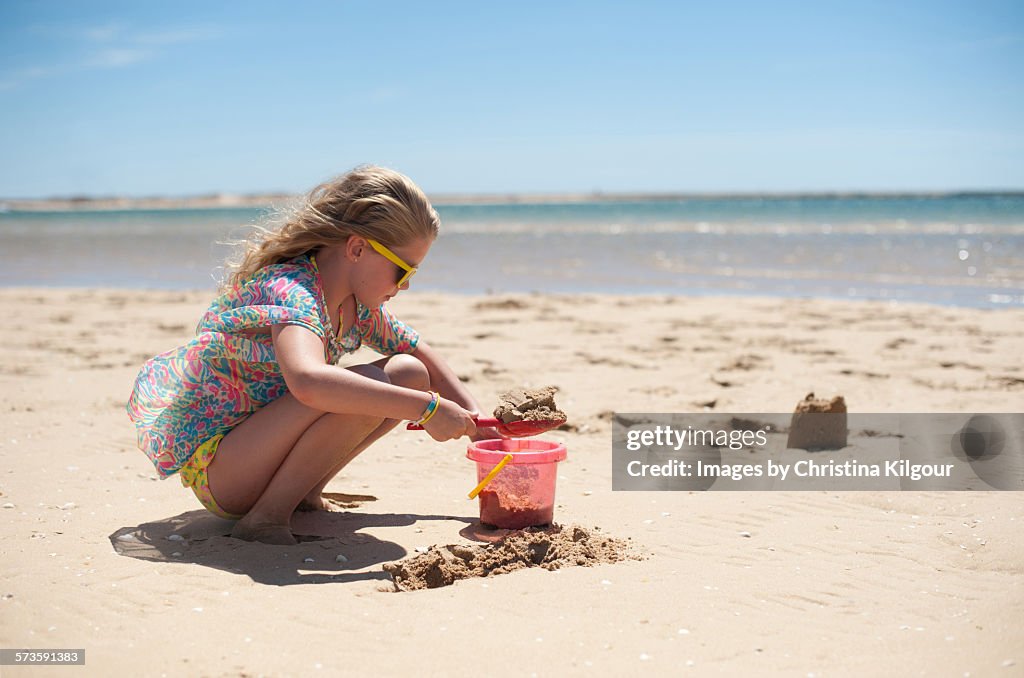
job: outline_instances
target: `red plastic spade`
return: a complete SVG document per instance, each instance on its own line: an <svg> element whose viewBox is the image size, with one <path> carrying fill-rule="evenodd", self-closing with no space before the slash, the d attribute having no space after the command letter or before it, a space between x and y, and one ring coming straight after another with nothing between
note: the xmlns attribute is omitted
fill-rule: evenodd
<svg viewBox="0 0 1024 678"><path fill-rule="evenodd" d="M474 421L478 428L494 428L503 435L514 438L534 436L556 428L565 423L566 419L530 420L521 420L506 423L497 418L475 418ZM423 430L422 426L410 422L407 426L407 430Z"/></svg>

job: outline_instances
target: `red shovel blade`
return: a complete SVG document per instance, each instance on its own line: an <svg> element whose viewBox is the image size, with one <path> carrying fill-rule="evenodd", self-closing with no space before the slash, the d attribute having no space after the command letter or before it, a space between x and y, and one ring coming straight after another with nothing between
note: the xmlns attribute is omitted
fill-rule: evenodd
<svg viewBox="0 0 1024 678"><path fill-rule="evenodd" d="M523 420L506 423L496 418L475 418L474 421L478 428L494 428L507 437L528 437L540 434L553 429L565 423L566 419L532 420ZM413 423L408 423L407 430L423 430L423 427Z"/></svg>

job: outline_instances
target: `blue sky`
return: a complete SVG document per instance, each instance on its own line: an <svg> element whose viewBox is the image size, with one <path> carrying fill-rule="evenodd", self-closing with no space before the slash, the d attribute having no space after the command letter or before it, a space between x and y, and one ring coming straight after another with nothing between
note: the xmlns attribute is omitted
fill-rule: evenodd
<svg viewBox="0 0 1024 678"><path fill-rule="evenodd" d="M253 2L32 2L1 0L0 10L0 198L75 195L188 195L215 192L302 191L359 163L372 162L399 168L431 192L947 190L1024 189L1024 2L489 3Z"/></svg>

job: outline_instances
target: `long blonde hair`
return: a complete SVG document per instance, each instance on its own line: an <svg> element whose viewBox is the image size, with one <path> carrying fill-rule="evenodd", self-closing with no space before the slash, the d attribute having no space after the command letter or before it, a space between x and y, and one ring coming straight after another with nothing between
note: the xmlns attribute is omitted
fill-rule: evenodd
<svg viewBox="0 0 1024 678"><path fill-rule="evenodd" d="M256 225L249 236L240 243L239 253L226 263L228 274L223 286L230 287L241 283L261 268L313 252L323 247L344 244L352 234L374 239L389 247L400 246L421 238L435 239L439 231L440 219L424 194L409 178L393 170L371 165L363 165L334 180L319 185L295 205L279 211L270 223L279 222L279 226Z"/></svg>

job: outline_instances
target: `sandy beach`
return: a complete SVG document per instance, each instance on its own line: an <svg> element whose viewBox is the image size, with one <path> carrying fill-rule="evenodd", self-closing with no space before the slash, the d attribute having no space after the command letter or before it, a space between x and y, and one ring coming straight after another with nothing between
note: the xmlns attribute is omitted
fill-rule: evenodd
<svg viewBox="0 0 1024 678"><path fill-rule="evenodd" d="M353 496L348 513L296 514L293 531L309 538L293 548L268 546L229 539L231 523L209 515L175 477L161 482L140 450L123 407L142 361L186 341L211 298L208 292L4 288L0 297L11 313L0 369L0 550L0 647L86 648L86 668L3 668L3 675L379 675L444 675L468 671L499 675L618 675L634 670L660 675L1020 675L1024 664L1024 502L1013 492L612 492L611 417L613 412L788 412L807 393L844 396L851 412L1024 412L1024 311L798 299L576 295L465 296L413 292L393 300L390 308L442 351L486 409L507 387L556 385L571 426L543 437L566 443L569 457L559 468L555 521L626 541L631 559L588 567L534 568L423 591L397 592L382 566L434 545L470 544L478 506L465 498L476 477L463 440L437 444L424 434L397 429L346 468L327 490ZM350 363L374 358L360 352Z"/></svg>

